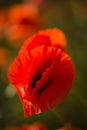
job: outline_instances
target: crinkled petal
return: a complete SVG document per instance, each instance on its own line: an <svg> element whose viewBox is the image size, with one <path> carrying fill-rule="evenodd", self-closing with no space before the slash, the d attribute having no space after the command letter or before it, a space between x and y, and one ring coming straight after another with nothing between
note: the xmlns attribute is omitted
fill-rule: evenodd
<svg viewBox="0 0 87 130"><path fill-rule="evenodd" d="M23 105L25 117L26 116L34 115L54 107L63 101L67 95L72 86L72 84L74 77L75 73L71 58L69 57L65 51L66 40L64 35L60 30L56 29L49 29L44 31L40 31L36 34L35 34L26 41L19 52L17 57L11 65L9 69L8 76L9 80L14 86L20 98Z"/></svg>
<svg viewBox="0 0 87 130"><path fill-rule="evenodd" d="M60 49L55 53L55 57L54 55L55 60L54 61L54 58L52 63L49 67L48 66L45 72L43 72L41 79L37 81L37 83L34 89L33 88L33 92L31 96L30 101L33 105L34 108L34 105L37 106L36 109L37 111L37 109L43 111L47 110L51 108L52 108L58 104L62 101L63 101L65 97L66 97L68 93L71 88L74 77L75 71L74 73L74 68L71 60L69 56L64 52ZM29 116L30 115L28 112L26 116ZM38 114L37 112L34 114ZM30 87L29 85L28 87ZM27 111L26 109L25 111ZM28 103L28 100L27 101Z"/></svg>

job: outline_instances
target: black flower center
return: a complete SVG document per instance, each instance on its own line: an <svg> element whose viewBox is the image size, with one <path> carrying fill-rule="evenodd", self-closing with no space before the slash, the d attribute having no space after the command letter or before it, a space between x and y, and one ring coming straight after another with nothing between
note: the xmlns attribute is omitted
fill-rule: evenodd
<svg viewBox="0 0 87 130"><path fill-rule="evenodd" d="M42 75L43 74L35 74L35 75L31 83L31 86L33 90L36 86L37 81L39 81L41 79ZM50 82L50 81L47 82L42 84L44 85L38 90L37 95L41 95L41 94L48 86Z"/></svg>
<svg viewBox="0 0 87 130"><path fill-rule="evenodd" d="M42 76L42 74L35 74L35 75L31 83L32 88L34 89L38 80L40 80Z"/></svg>
<svg viewBox="0 0 87 130"><path fill-rule="evenodd" d="M42 95L40 94L48 87L49 83L49 81L43 85L39 90L37 93L38 95Z"/></svg>

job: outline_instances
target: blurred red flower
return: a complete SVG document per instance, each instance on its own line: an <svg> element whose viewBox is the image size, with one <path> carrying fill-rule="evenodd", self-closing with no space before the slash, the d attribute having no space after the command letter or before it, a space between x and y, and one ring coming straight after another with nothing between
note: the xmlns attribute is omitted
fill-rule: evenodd
<svg viewBox="0 0 87 130"><path fill-rule="evenodd" d="M15 5L9 8L7 12L8 16L8 20L7 25L6 32L5 32L10 44L13 46L18 46L18 44L20 44L22 40L23 40L28 36L35 32L37 30L42 26L42 20L37 7L36 7L32 4L33 5L29 4L18 4L20 5Z"/></svg>
<svg viewBox="0 0 87 130"><path fill-rule="evenodd" d="M66 124L65 127L62 127L55 130L82 130L82 128L75 127L70 124Z"/></svg>
<svg viewBox="0 0 87 130"><path fill-rule="evenodd" d="M18 127L8 127L3 130L48 130L44 124L40 122L37 122L29 125L27 125L29 124Z"/></svg>
<svg viewBox="0 0 87 130"><path fill-rule="evenodd" d="M44 111L54 107L60 103L62 101L63 101L66 96L71 88L74 77L74 69L71 58L68 55L65 51L66 39L64 34L61 30L57 29L47 29L49 30L40 31L36 34L29 38L24 44L19 52L18 56L16 58L12 64L9 69L8 76L9 80L14 86L17 91L22 102L24 108L24 112L25 116L29 116L35 114L37 114Z"/></svg>
<svg viewBox="0 0 87 130"><path fill-rule="evenodd" d="M26 125L21 128L24 130L48 130L44 124L40 122L35 122L37 123L34 123L29 126Z"/></svg>

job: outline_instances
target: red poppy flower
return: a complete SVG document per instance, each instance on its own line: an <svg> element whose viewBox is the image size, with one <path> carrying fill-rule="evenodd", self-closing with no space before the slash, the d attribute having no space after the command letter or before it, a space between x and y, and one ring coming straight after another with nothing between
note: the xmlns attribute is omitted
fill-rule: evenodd
<svg viewBox="0 0 87 130"><path fill-rule="evenodd" d="M70 124L65 124L65 127L62 127L55 130L83 130L81 128L75 127Z"/></svg>
<svg viewBox="0 0 87 130"><path fill-rule="evenodd" d="M12 64L9 69L8 76L9 80L14 86L18 93L23 105L24 109L25 116L29 116L35 114L37 114L44 111L54 107L62 101L66 96L71 88L74 77L74 68L71 59L65 51L65 47L66 41L64 34L58 29L50 29L42 31L41 31L29 38L24 44L19 52L18 56L16 58Z"/></svg>
<svg viewBox="0 0 87 130"><path fill-rule="evenodd" d="M44 124L40 122L36 122L30 125L26 125L22 126L22 130L48 130Z"/></svg>
<svg viewBox="0 0 87 130"><path fill-rule="evenodd" d="M48 130L44 124L40 122L36 122L32 124L26 124L22 126L16 127L8 127L3 130Z"/></svg>
<svg viewBox="0 0 87 130"><path fill-rule="evenodd" d="M19 45L17 44L20 44L20 41L24 40L27 37L37 30L42 27L42 19L39 13L38 8L33 5L29 4L22 4L18 5L15 5L8 9L7 13L8 15L8 19L6 31L5 34L6 32L6 37L7 37L9 41L9 45L10 44L15 47Z"/></svg>

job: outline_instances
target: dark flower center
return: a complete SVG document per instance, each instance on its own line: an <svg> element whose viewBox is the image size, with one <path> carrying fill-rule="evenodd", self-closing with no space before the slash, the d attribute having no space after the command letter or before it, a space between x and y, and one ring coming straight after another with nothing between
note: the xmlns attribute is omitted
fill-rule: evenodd
<svg viewBox="0 0 87 130"><path fill-rule="evenodd" d="M49 81L43 85L39 90L37 93L39 95L48 87L49 83Z"/></svg>
<svg viewBox="0 0 87 130"><path fill-rule="evenodd" d="M36 25L36 21L35 21L31 19L26 18L22 18L20 22L20 24L25 25L32 25L30 26Z"/></svg>
<svg viewBox="0 0 87 130"><path fill-rule="evenodd" d="M35 74L35 75L31 83L32 88L33 90L36 86L37 81L41 79L42 75L43 74ZM37 95L39 95L48 87L49 83L49 81L45 83L43 83L43 86L38 90Z"/></svg>
<svg viewBox="0 0 87 130"><path fill-rule="evenodd" d="M36 85L36 82L41 79L42 75L43 74L35 74L35 75L31 83L32 88L34 89Z"/></svg>

